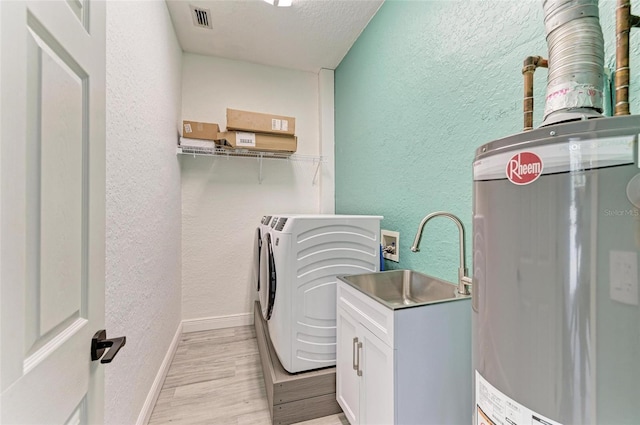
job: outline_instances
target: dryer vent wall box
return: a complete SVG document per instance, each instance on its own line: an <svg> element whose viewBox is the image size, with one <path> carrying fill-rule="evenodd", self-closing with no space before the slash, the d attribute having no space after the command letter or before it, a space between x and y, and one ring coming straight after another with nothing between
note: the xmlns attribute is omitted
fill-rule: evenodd
<svg viewBox="0 0 640 425"><path fill-rule="evenodd" d="M381 241L383 253L384 258L395 262L399 262L399 232L386 230L382 229L381 232Z"/></svg>

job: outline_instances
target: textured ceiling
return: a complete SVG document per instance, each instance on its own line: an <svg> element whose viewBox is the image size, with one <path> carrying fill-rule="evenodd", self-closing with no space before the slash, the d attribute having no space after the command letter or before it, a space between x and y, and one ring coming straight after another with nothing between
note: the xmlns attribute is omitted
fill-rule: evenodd
<svg viewBox="0 0 640 425"><path fill-rule="evenodd" d="M293 69L315 72L322 68L335 69L381 5L384 0L293 0L292 7L275 7L261 0L212 0L204 1L166 0L179 41L184 51ZM194 25L190 5L211 10L212 29L199 28Z"/></svg>

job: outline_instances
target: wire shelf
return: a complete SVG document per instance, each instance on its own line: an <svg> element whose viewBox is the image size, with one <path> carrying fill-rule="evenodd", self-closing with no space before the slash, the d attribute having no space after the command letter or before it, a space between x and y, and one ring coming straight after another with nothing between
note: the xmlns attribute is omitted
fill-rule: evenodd
<svg viewBox="0 0 640 425"><path fill-rule="evenodd" d="M245 149L230 149L218 147L199 147L182 145L177 147L177 154L197 156L209 156L232 157L242 157L264 159L277 159L295 161L323 162L323 158L320 156L308 155L283 152L253 151Z"/></svg>
<svg viewBox="0 0 640 425"><path fill-rule="evenodd" d="M229 158L234 157L257 158L259 165L259 175L258 180L261 184L263 179L262 172L262 160L267 159L275 159L293 161L313 162L316 166L314 176L312 182L314 186L317 180L320 166L324 161L323 157L319 156L299 154L294 154L286 152L253 151L246 149L233 149L218 147L206 147L178 145L176 154L198 156L207 156Z"/></svg>

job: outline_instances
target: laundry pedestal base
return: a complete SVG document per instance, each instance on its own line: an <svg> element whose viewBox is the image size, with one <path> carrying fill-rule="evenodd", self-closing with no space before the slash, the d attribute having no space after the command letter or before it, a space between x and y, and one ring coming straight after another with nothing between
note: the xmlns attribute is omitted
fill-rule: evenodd
<svg viewBox="0 0 640 425"><path fill-rule="evenodd" d="M306 372L291 374L284 369L278 359L270 339L267 325L262 316L259 302L256 301L254 307L254 323L271 417L273 425L285 425L304 421L339 413L342 411L336 400L336 368L332 367Z"/></svg>

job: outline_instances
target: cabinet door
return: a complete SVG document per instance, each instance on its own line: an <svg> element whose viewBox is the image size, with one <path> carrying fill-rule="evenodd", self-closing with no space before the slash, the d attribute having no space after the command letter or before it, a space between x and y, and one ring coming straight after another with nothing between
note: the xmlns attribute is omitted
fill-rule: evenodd
<svg viewBox="0 0 640 425"><path fill-rule="evenodd" d="M363 341L363 347L360 354L360 368L363 374L360 384L361 397L360 402L360 422L369 425L387 425L395 423L394 406L394 350L363 326L359 326L358 332Z"/></svg>
<svg viewBox="0 0 640 425"><path fill-rule="evenodd" d="M340 307L337 311L337 356L336 379L336 398L350 424L355 425L359 424L359 383L360 379L354 367L354 358L357 342L361 341L357 337L358 324L347 312L345 309Z"/></svg>

